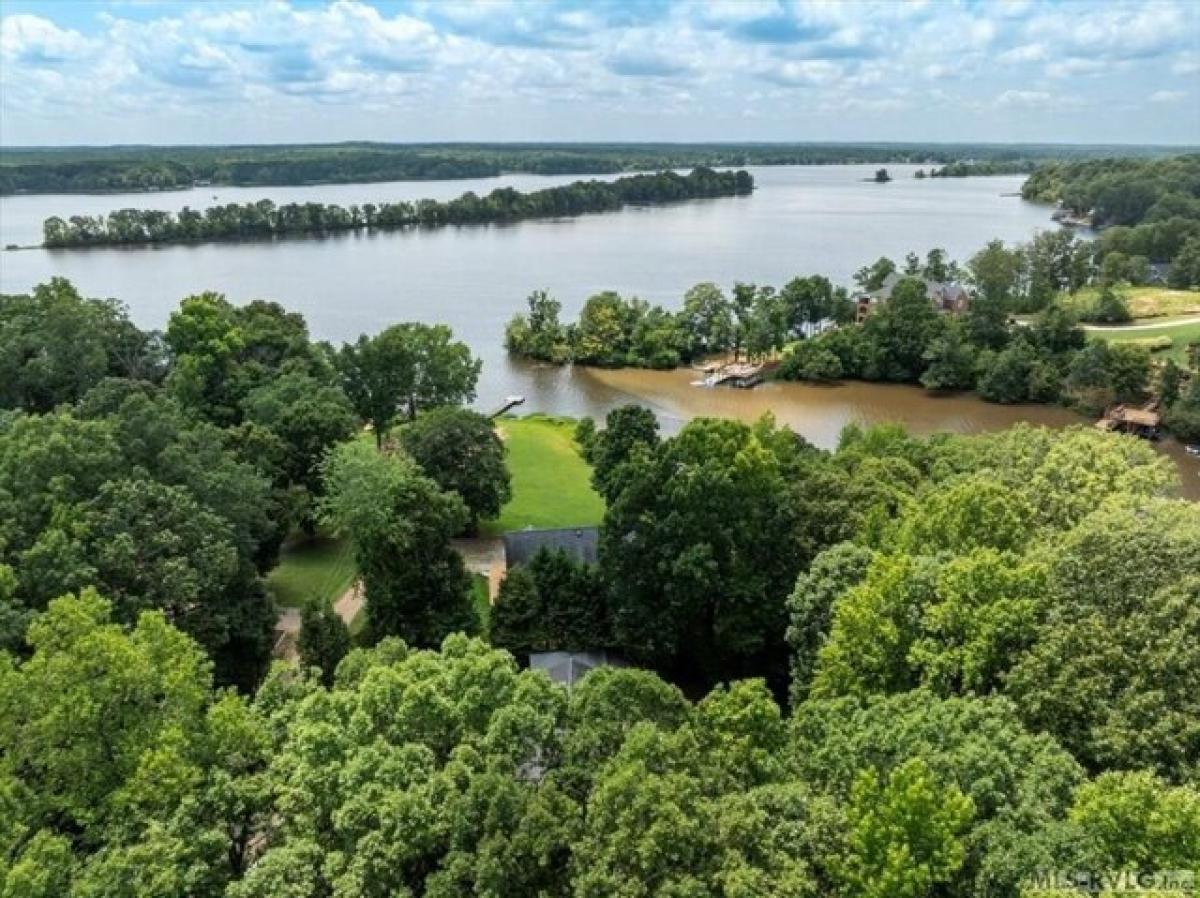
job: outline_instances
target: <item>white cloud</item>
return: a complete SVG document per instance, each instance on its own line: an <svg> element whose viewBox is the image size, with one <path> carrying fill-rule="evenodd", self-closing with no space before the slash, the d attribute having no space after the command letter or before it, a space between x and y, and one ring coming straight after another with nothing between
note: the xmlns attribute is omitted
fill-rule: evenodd
<svg viewBox="0 0 1200 898"><path fill-rule="evenodd" d="M1186 99L1188 96L1187 92L1178 90L1157 90L1149 96L1149 101L1153 103L1174 103Z"/></svg>
<svg viewBox="0 0 1200 898"><path fill-rule="evenodd" d="M714 3L552 0L414 0L403 5L379 0L190 0L133 7L117 0L96 0L97 12L86 27L46 4L41 15L5 15L0 24L0 57L6 62L0 97L8 142L39 142L56 134L77 142L95 139L88 129L119 128L119 140L173 139L171 122L206 119L231 131L202 135L209 140L277 140L258 110L274 108L309 139L449 137L436 123L460 122L469 138L654 139L659 119L669 115L693 138L836 139L842 134L900 140L938 134L961 140L1027 137L1022 110L1100 107L1143 115L1136 129L1120 129L1116 114L1070 124L1076 130L1040 135L1058 141L1144 132L1146 139L1200 140L1200 122L1146 107L1145 97L1177 90L1176 77L1200 73L1200 4L1185 0L1074 0L1069 6L1049 0L893 2L889 0L730 0ZM418 135L405 128L415 108L432 132ZM725 123L762 122L763 132L724 130ZM263 133L232 130L261 122Z"/></svg>
<svg viewBox="0 0 1200 898"><path fill-rule="evenodd" d="M1003 92L996 99L994 105L1001 108L1026 109L1055 109L1076 108L1086 105L1085 101L1077 96L1058 94L1042 90L1028 90L1012 89Z"/></svg>
<svg viewBox="0 0 1200 898"><path fill-rule="evenodd" d="M1177 57L1171 68L1172 73L1178 75L1191 75L1200 73L1200 53L1184 53Z"/></svg>
<svg viewBox="0 0 1200 898"><path fill-rule="evenodd" d="M1019 45L1001 53L997 57L999 61L1008 64L1017 64L1043 61L1050 55L1047 47L1041 43L1033 43Z"/></svg>
<svg viewBox="0 0 1200 898"><path fill-rule="evenodd" d="M1104 72L1113 68L1115 64L1096 59L1072 57L1054 60L1046 66L1046 74L1053 78L1070 78L1082 75L1093 75Z"/></svg>
<svg viewBox="0 0 1200 898"><path fill-rule="evenodd" d="M764 66L757 71L759 77L781 86L796 87L806 86L811 87L829 85L842 74L841 66L826 60L801 60L799 61L786 61Z"/></svg>
<svg viewBox="0 0 1200 898"><path fill-rule="evenodd" d="M35 65L45 65L81 57L92 50L93 44L77 31L60 28L51 21L36 15L18 14L4 17L0 22L0 57L8 60Z"/></svg>

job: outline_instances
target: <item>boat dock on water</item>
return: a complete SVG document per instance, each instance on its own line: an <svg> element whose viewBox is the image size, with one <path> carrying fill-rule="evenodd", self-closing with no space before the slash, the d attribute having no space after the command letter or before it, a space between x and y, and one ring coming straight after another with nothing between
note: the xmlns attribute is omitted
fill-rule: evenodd
<svg viewBox="0 0 1200 898"><path fill-rule="evenodd" d="M695 383L706 387L727 386L744 389L752 388L762 383L771 365L767 363L731 362L733 363L710 363L699 368L705 375L704 379Z"/></svg>
<svg viewBox="0 0 1200 898"><path fill-rule="evenodd" d="M1130 434L1152 440L1160 438L1161 415L1153 402L1142 408L1133 408L1123 404L1119 404L1110 408L1096 424L1097 428L1104 431Z"/></svg>

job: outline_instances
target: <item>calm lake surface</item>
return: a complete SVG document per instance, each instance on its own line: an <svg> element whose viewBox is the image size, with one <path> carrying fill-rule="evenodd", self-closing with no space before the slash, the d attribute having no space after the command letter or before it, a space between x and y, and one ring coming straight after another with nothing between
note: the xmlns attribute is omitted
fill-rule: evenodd
<svg viewBox="0 0 1200 898"><path fill-rule="evenodd" d="M510 394L526 395L526 411L597 416L633 398L654 406L669 425L701 413L752 418L768 410L819 446L831 446L847 422L900 421L917 432L993 430L1020 420L1062 425L1080 420L1061 408L994 406L969 397L933 397L916 388L855 384L834 388L772 383L746 393L692 387L690 372L606 372L538 367L507 358L502 345L503 326L533 289L549 289L572 318L589 295L608 288L675 308L688 286L710 280L728 289L737 280L780 285L796 275L824 274L837 284L850 285L853 272L883 254L894 258L940 246L962 261L993 238L1020 242L1051 226L1048 209L1018 198L1022 176L916 180L913 166L888 166L895 180L885 185L870 183L873 166L754 167L755 194L557 220L258 241L78 250L27 250L0 253L0 292L23 292L55 275L70 278L85 295L118 297L141 327L162 327L182 297L205 290L219 291L236 303L269 298L304 314L315 337L338 342L405 320L447 323L484 361L477 405L488 411ZM578 176L511 175L492 179L264 188L210 188L154 194L17 196L0 198L0 245L39 243L42 220L52 215L98 214L126 207L170 209L249 201L352 203L455 197L470 189L482 194L503 185L526 191L580 180ZM1189 494L1200 498L1200 466L1177 450Z"/></svg>
<svg viewBox="0 0 1200 898"><path fill-rule="evenodd" d="M727 288L739 280L780 285L796 275L823 274L847 286L854 271L883 254L896 259L940 245L962 260L995 237L1017 242L1053 226L1047 209L1016 198L1022 177L915 180L915 166L890 166L895 181L882 185L868 182L873 166L755 167L756 192L748 197L714 199L558 220L188 245L0 252L0 292L23 292L57 274L71 279L85 295L119 297L142 327L162 327L183 296L207 290L221 291L233 302L270 298L304 314L315 337L341 342L405 319L447 323L484 361L479 400L487 406L510 394L539 394L539 410L567 414L595 412L594 390L577 387L574 378L556 379L550 391L523 365L510 363L502 346L503 327L533 289L546 288L564 303L564 314L573 318L588 295L608 288L674 307L688 287L706 280ZM349 203L456 196L469 189L482 194L503 185L528 190L570 182L579 178L515 175L492 179L264 188L211 188L151 194L18 196L0 198L0 245L40 243L41 222L51 215L98 214L127 207L171 209L262 199Z"/></svg>

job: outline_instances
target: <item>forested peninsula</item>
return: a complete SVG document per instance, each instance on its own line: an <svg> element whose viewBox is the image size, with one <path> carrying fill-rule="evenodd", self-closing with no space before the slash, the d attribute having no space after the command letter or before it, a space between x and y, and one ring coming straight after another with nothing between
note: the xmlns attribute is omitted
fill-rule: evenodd
<svg viewBox="0 0 1200 898"><path fill-rule="evenodd" d="M375 229L504 222L535 218L557 218L615 210L631 205L654 205L693 199L746 195L753 191L753 178L747 171L719 171L699 166L685 176L671 171L626 176L610 182L591 180L524 193L511 188L500 188L483 197L469 191L450 201L424 200L344 206L335 204L291 203L279 206L267 199L251 203L214 206L201 211L185 207L176 214L160 210L121 209L104 216L51 217L43 223L44 246L56 248L214 240Z"/></svg>
<svg viewBox="0 0 1200 898"><path fill-rule="evenodd" d="M1173 151L1169 148L1028 144L813 143L699 144L655 143L617 144L396 144L355 142L314 145L47 147L0 150L0 193L91 193L178 190L207 185L270 186L493 177L512 172L546 175L600 174L709 166L920 163L944 166L966 160L983 164L1102 158L1115 156L1159 156Z"/></svg>

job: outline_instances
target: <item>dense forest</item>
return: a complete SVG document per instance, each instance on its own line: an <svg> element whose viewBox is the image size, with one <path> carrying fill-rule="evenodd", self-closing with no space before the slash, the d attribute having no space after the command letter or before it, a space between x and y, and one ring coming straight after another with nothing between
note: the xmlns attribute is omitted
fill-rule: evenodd
<svg viewBox="0 0 1200 898"><path fill-rule="evenodd" d="M529 218L561 217L616 210L629 205L651 205L692 199L746 195L753 191L753 178L744 170L719 172L709 168L696 168L685 176L669 171L625 176L609 182L590 180L524 193L511 188L498 188L482 198L471 191L450 201L425 200L343 206L334 204L292 203L276 206L271 200L209 207L202 212L185 207L177 214L156 210L122 209L103 216L51 217L43 225L44 247L71 247L245 238L340 231L516 221Z"/></svg>
<svg viewBox="0 0 1200 898"><path fill-rule="evenodd" d="M27 193L122 192L189 188L198 183L253 186L491 177L507 172L542 174L596 174L704 166L727 167L750 165L917 162L943 165L963 161L1063 160L1118 156L1159 156L1170 148L1110 146L880 143L782 144L404 144L348 143L327 145L236 146L9 148L0 149L0 194Z"/></svg>
<svg viewBox="0 0 1200 898"><path fill-rule="evenodd" d="M462 460L491 455L486 478L503 487L503 452L489 422L465 410L479 367L444 329L401 324L337 349L310 341L301 318L267 302L235 307L211 293L185 299L161 335L137 330L113 301L86 300L61 280L0 302L0 548L0 893L24 898L545 897L792 896L799 898L1061 898L1091 893L1105 875L1158 875L1159 898L1193 897L1200 854L1200 506L1168 497L1175 480L1168 461L1132 437L1021 426L995 435L912 438L896 426L846 430L836 451L820 451L774 423L698 419L666 438L648 409L629 405L576 431L606 509L595 567L546 551L506 577L486 628L469 603L467 577L449 539L469 524L468 498L493 508L504 492L478 493L464 481ZM273 604L260 576L283 530L315 517L349 535L366 590L367 629L352 639L337 616L306 614L300 666L265 657ZM522 664L532 648L612 648L637 666L596 670L569 692ZM354 435L369 420L382 448Z"/></svg>
<svg viewBox="0 0 1200 898"><path fill-rule="evenodd" d="M1118 402L1143 402L1153 395L1159 399L1169 429L1187 442L1200 440L1200 344L1182 366L1171 359L1156 367L1148 346L1089 340L1080 325L1081 312L1064 306L1058 297L1097 280L1102 286L1093 308L1081 313L1090 320L1116 322L1130 319L1122 287L1146 268L1146 262L1111 253L1096 265L1093 244L1065 231L1041 233L1028 244L1009 248L996 240L971 257L964 269L936 248L923 260L911 253L901 266L883 257L856 274L858 293L878 290L890 278L900 276L889 297L860 322L852 295L820 276L796 278L779 287L737 282L728 294L717 285L703 282L685 292L677 312L608 291L589 297L575 322L561 321L561 303L541 290L528 296L526 312L515 316L506 327L506 347L515 354L558 364L569 362L606 367L672 368L710 356L779 361L776 377L825 383L849 379L920 384L932 392L976 390L983 399L997 403L1060 402L1092 415ZM969 284L974 294L963 314L944 314L930 301L928 283ZM1200 288L1200 265L1186 284ZM1193 238L1194 253L1200 261L1200 240Z"/></svg>
<svg viewBox="0 0 1200 898"><path fill-rule="evenodd" d="M1023 184L1022 195L1029 200L1058 203L1069 213L1101 230L1095 251L1099 259L1114 253L1127 257L1142 257L1154 262L1172 263L1178 261L1177 285L1200 281L1200 153L1152 160L1127 158L1049 164L1040 168Z"/></svg>
<svg viewBox="0 0 1200 898"><path fill-rule="evenodd" d="M236 308L212 293L186 298L161 334L139 331L114 301L86 300L61 279L0 304L0 895L28 898L250 898L793 896L797 898L1063 898L1097 893L1118 874L1158 884L1157 898L1194 897L1200 839L1200 505L1168 497L1176 482L1170 463L1142 441L1082 428L913 439L896 426L846 430L836 451L820 451L775 423L698 419L665 438L650 410L631 405L576 430L605 509L595 567L547 552L505 578L487 626L473 612L463 563L449 541L504 494L503 449L491 423L466 410L479 366L445 328L400 324L337 349L310 341L302 318L266 301ZM365 588L367 628L353 640L335 615L306 614L301 663L266 664L272 601L260 578L284 530L316 521L349 535ZM611 648L637 666L597 669L569 691L522 664L530 649ZM492 492L465 483L463 458L482 458Z"/></svg>

